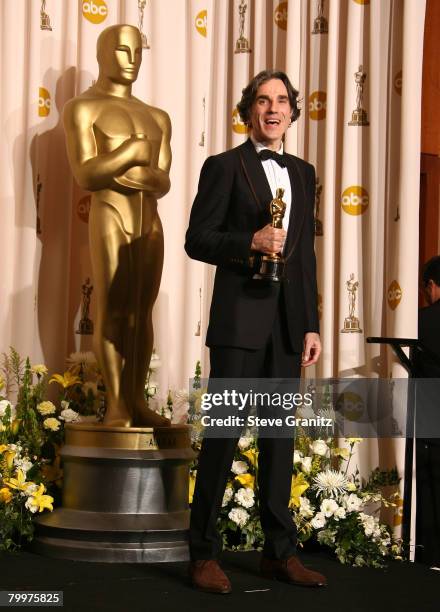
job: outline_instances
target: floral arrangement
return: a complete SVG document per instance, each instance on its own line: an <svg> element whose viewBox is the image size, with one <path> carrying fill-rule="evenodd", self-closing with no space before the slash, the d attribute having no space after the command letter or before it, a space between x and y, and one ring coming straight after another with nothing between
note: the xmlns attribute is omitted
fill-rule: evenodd
<svg viewBox="0 0 440 612"><path fill-rule="evenodd" d="M357 468L349 474L349 468L356 446L363 441L359 438L347 438L343 447L338 446L335 439L311 436L300 430L297 434L293 458L293 474L289 506L296 525L300 547L310 544L325 546L332 550L341 563L359 566L383 567L389 558L402 559L402 542L394 538L388 525L382 524L376 515L382 505L387 507L396 505L392 498L387 500L381 491L381 483L398 485L399 480L396 469L385 472L374 471L368 481L361 480ZM259 520L258 505L258 447L254 436L245 435L240 438L224 494L219 520L219 526L225 548L232 550L262 549L264 536ZM199 370L194 379L193 391L186 395L188 420L195 428L193 447L197 452L200 448L201 429L200 420L200 400L202 392ZM191 504L197 475L197 460L190 469L189 500ZM323 411L331 413L331 406L325 405ZM376 506L376 512L372 512L372 506Z"/></svg>
<svg viewBox="0 0 440 612"><path fill-rule="evenodd" d="M68 360L68 369L62 374L54 374L50 379L47 367L42 364L31 365L29 360L23 361L17 352L11 348L9 354L2 354L0 370L0 550L17 548L24 542L32 539L34 531L33 516L45 510L52 510L55 503L59 500L62 475L59 451L64 439L64 424L90 418L98 419L103 403L103 392L99 373L93 353L73 353ZM59 394L57 404L47 399L48 385L53 383L58 388Z"/></svg>

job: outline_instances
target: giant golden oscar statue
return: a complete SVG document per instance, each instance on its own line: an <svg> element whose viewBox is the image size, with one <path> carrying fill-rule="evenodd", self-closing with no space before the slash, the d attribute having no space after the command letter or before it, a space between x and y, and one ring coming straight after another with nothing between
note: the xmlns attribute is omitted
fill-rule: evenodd
<svg viewBox="0 0 440 612"><path fill-rule="evenodd" d="M63 476L62 506L37 518L37 531L33 546L40 553L68 559L116 562L179 561L188 559L188 485L189 465L194 459L188 426L172 424L148 409L144 400L144 386L152 349L152 308L158 292L163 262L163 233L157 210L157 199L169 191L170 145L170 120L165 112L145 104L131 95L131 87L137 76L141 61L141 36L137 28L126 24L106 28L98 38L99 79L91 88L65 105L64 118L69 160L78 183L93 193L89 220L90 246L98 310L94 334L95 347L107 389L108 405L104 423L68 423L62 452Z"/></svg>
<svg viewBox="0 0 440 612"><path fill-rule="evenodd" d="M98 38L97 53L99 76L95 84L82 94L68 102L64 109L64 122L69 160L75 177L80 186L92 192L92 202L89 220L90 249L97 302L97 313L94 337L94 346L107 389L107 408L104 424L113 427L148 426L153 427L169 425L169 421L147 408L144 397L144 387L153 345L152 309L158 293L163 263L163 233L156 201L170 190L169 172L171 161L170 139L171 127L168 115L160 109L147 105L132 95L131 90L141 64L142 44L140 32L135 26L117 25L105 29Z"/></svg>

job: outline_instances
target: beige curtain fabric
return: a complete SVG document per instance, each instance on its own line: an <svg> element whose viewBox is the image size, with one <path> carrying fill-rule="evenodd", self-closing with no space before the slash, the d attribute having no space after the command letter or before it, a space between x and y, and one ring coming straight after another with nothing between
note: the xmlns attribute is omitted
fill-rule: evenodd
<svg viewBox="0 0 440 612"><path fill-rule="evenodd" d="M365 344L366 335L417 336L418 223L421 86L425 0L146 0L46 0L19 0L0 4L2 36L0 111L2 126L0 179L2 266L0 286L0 350L12 345L35 362L44 361L51 369L62 370L66 355L75 350L91 350L91 337L77 334L81 311L81 287L91 275L87 229L89 196L73 182L66 156L60 113L66 100L88 88L97 76L96 39L103 28L118 23L139 24L141 16L148 44L133 94L168 111L173 124L171 190L159 203L165 234L165 261L161 287L154 314L155 345L163 364L159 374L160 391L185 386L197 359L201 358L205 375L209 371L207 351L204 346L214 271L211 267L189 260L183 251L184 235L201 165L206 157L242 143L247 133L234 108L248 79L264 68L285 69L303 97L301 119L287 132L286 149L314 163L317 173L317 251L323 356L314 374L321 376L404 376L383 348ZM402 462L402 445L383 442L364 444L360 461L365 467ZM94 318L94 297L92 293L90 316Z"/></svg>

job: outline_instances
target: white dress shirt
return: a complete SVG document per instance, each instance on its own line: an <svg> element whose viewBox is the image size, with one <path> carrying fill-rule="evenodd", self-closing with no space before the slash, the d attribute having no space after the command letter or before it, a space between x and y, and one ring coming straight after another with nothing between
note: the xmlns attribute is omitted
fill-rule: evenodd
<svg viewBox="0 0 440 612"><path fill-rule="evenodd" d="M287 232L288 230L292 196L289 174L287 167L281 168L275 160L271 159L266 160L261 162L267 178L273 197L274 199L276 196L276 188L283 188L284 190L283 200L286 204L286 208L283 220L283 229ZM268 147L250 137L255 147L257 154L264 149L268 149ZM282 142L280 148L276 153L283 154L283 144Z"/></svg>

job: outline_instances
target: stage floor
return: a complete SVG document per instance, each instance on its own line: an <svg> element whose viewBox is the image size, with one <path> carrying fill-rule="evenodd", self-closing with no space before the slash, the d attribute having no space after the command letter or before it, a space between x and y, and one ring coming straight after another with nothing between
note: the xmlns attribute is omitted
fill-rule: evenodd
<svg viewBox="0 0 440 612"><path fill-rule="evenodd" d="M189 586L186 563L154 564L150 565L89 563L57 560L22 552L15 554L0 554L0 590L64 590L64 611L80 612L84 611L145 612L155 610L159 612L199 611L255 612L314 611L363 612L437 612L440 608L440 572L418 564L393 562L384 570L345 567L323 552L303 554L301 558L306 566L321 571L327 575L329 583L328 588L310 589L297 587L261 578L258 574L259 553L224 553L222 564L233 585L233 593L226 595L214 595L197 592Z"/></svg>

